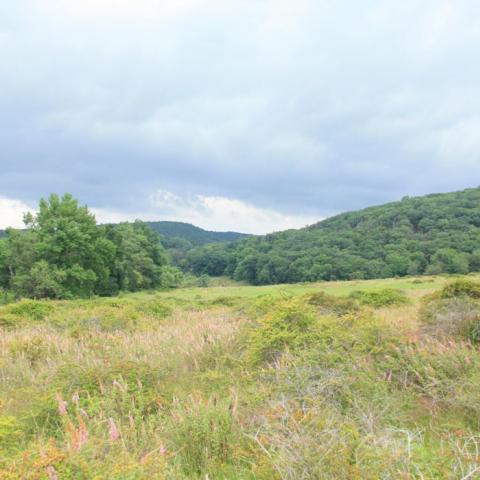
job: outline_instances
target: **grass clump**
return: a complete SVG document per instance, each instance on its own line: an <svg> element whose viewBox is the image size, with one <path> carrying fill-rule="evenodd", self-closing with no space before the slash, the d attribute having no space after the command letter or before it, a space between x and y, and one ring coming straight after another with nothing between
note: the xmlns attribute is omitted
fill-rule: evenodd
<svg viewBox="0 0 480 480"><path fill-rule="evenodd" d="M408 304L408 298L405 293L399 290L388 288L376 291L363 291L361 290L350 293L350 298L358 301L363 305L367 305L376 308L380 308Z"/></svg>
<svg viewBox="0 0 480 480"><path fill-rule="evenodd" d="M465 340L475 344L480 344L480 302L467 297L439 298L435 296L425 300L423 305L420 310L420 317L423 322L423 330L430 335L437 338L448 338Z"/></svg>
<svg viewBox="0 0 480 480"><path fill-rule="evenodd" d="M177 402L172 406L169 426L172 448L178 451L179 455L177 460L184 474L189 478L193 475L203 475L216 470L226 465L233 465L237 462L234 451L241 437L234 415L235 410L228 398L220 400L217 397L206 399L192 394L185 402Z"/></svg>
<svg viewBox="0 0 480 480"><path fill-rule="evenodd" d="M445 338L458 339L467 341L473 344L480 344L480 283L464 278L448 283L439 291L425 297L420 310L420 318L423 323L423 328L428 334L440 339Z"/></svg>

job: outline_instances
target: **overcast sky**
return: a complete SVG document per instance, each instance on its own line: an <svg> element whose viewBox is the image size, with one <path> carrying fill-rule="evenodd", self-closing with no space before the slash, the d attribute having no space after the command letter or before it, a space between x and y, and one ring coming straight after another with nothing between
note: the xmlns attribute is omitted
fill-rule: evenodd
<svg viewBox="0 0 480 480"><path fill-rule="evenodd" d="M35 207L40 196L68 191L92 208L100 221L141 219L190 221L204 228L258 233L303 226L332 214L393 200L409 195L456 190L480 185L480 0L80 0L0 0L0 227L21 224L22 212Z"/></svg>

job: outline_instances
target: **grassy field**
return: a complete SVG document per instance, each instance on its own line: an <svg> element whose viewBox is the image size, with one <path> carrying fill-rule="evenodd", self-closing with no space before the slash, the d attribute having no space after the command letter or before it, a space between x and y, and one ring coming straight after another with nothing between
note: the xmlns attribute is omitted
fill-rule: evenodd
<svg viewBox="0 0 480 480"><path fill-rule="evenodd" d="M210 287L146 292L110 298L70 301L24 301L0 306L0 479L269 479L480 479L480 354L476 346L480 336L480 292L475 283L449 287L454 280L442 277L416 278L254 287L220 281Z"/></svg>

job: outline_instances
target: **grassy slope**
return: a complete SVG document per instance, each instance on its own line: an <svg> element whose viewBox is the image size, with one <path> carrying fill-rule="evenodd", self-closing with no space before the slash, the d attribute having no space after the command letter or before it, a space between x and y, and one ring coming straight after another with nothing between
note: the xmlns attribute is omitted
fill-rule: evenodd
<svg viewBox="0 0 480 480"><path fill-rule="evenodd" d="M447 280L440 278L342 282L264 287L230 286L143 293L90 301L26 302L0 307L0 321L3 325L0 340L0 479L104 479L183 478L240 479L352 478L357 479L400 478L475 478L475 469L480 467L479 444L478 377L480 354L460 341L440 342L419 331L418 308L421 297L439 289ZM309 304L307 294L324 291L342 298L355 290L374 291L384 288L404 289L411 303L374 310L368 308L340 317L320 313ZM288 353L265 362L262 356L280 338L290 346Z"/></svg>

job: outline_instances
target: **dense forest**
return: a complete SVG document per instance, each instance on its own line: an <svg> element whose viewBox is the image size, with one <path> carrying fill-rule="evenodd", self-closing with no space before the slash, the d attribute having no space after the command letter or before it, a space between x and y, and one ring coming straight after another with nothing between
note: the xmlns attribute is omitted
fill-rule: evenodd
<svg viewBox="0 0 480 480"><path fill-rule="evenodd" d="M227 244L208 245L190 250L179 263L181 267L196 274L225 275L254 284L269 284L304 281L383 278L397 276L448 273L466 273L480 270L480 187L447 194L435 194L422 197L406 198L401 201L338 215L303 229L285 231L264 236L254 237Z"/></svg>
<svg viewBox="0 0 480 480"><path fill-rule="evenodd" d="M411 198L407 197L401 201L338 215L303 229L285 231L262 236L245 236L229 232L217 234L176 222L132 223L97 225L93 215L68 193L61 197L54 195L40 201L38 213L25 215L25 230L8 229L0 241L0 288L16 297L49 298L88 297L94 295L113 295L121 291L134 291L150 288L178 286L188 273L198 276L226 276L253 284L270 284L325 280L366 279L442 273L461 274L480 270L480 187L453 193ZM226 238L241 238L227 243ZM163 229L164 236L155 231Z"/></svg>
<svg viewBox="0 0 480 480"><path fill-rule="evenodd" d="M248 237L250 235L236 232L220 232L205 230L189 223L170 221L159 221L155 222L144 222L148 225L155 231L162 235L166 242L174 243L180 241L186 241L192 246L199 246L211 243L229 242Z"/></svg>
<svg viewBox="0 0 480 480"><path fill-rule="evenodd" d="M54 195L40 201L38 213L24 215L25 230L7 229L6 234L0 241L0 286L4 291L13 293L16 297L55 298L89 297L93 295L113 295L121 291L135 291L148 288L175 286L182 275L181 271L170 264L169 256L161 242L160 235L143 222L98 226L94 217L85 206L81 206L71 195L66 194L61 197Z"/></svg>
<svg viewBox="0 0 480 480"><path fill-rule="evenodd" d="M185 250L210 243L229 242L250 236L249 234L234 232L221 232L205 230L197 226L185 222L167 221L147 221L144 223L163 236L164 243L174 246L180 245ZM5 230L0 230L0 238L7 236Z"/></svg>

